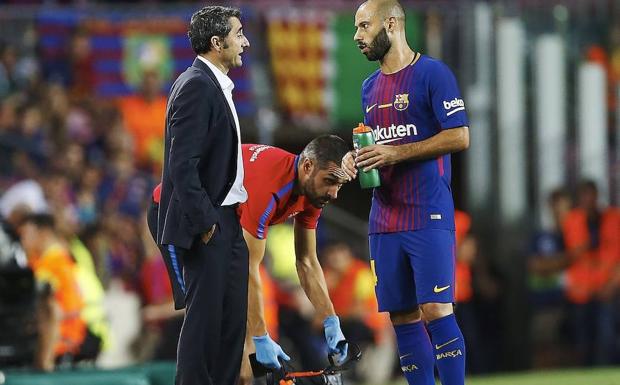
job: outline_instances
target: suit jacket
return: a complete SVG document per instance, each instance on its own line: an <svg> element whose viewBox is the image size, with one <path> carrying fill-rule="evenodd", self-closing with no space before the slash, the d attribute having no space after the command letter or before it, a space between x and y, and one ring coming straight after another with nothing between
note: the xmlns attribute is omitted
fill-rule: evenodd
<svg viewBox="0 0 620 385"><path fill-rule="evenodd" d="M164 245L171 244L182 248L189 249L196 236L209 231L218 221L218 208L232 187L236 175L238 142L234 118L215 75L205 63L196 57L192 66L182 73L173 84L169 94L166 112L165 147L161 197L158 215L157 242Z"/></svg>

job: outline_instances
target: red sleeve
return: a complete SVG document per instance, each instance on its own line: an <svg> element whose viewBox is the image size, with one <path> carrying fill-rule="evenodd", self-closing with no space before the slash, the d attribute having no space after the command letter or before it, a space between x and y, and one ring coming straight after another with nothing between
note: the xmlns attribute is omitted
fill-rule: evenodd
<svg viewBox="0 0 620 385"><path fill-rule="evenodd" d="M274 215L276 208L276 200L270 192L263 192L256 190L250 192L250 191L247 185L248 194L252 197L240 206L240 222L243 229L244 229L258 239L266 239L270 223Z"/></svg>
<svg viewBox="0 0 620 385"><path fill-rule="evenodd" d="M319 217L320 217L322 210L315 207L309 204L306 204L304 210L295 216L295 223L299 223L303 227L307 229L316 229Z"/></svg>
<svg viewBox="0 0 620 385"><path fill-rule="evenodd" d="M161 192L162 183L159 183L154 189L152 194L152 198L155 203L160 204Z"/></svg>

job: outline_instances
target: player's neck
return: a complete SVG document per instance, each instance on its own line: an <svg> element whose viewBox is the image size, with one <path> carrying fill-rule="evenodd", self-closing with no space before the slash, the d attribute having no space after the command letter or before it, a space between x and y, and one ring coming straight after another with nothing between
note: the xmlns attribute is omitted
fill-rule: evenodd
<svg viewBox="0 0 620 385"><path fill-rule="evenodd" d="M392 74L397 72L401 70L407 66L412 63L415 57L415 52L406 44L394 44L383 58L380 63L380 68L382 73L387 74Z"/></svg>
<svg viewBox="0 0 620 385"><path fill-rule="evenodd" d="M302 159L301 155L297 155L297 160L295 164L295 177L292 190L291 192L291 196L298 196L303 195L303 191L302 190L301 185L302 163Z"/></svg>
<svg viewBox="0 0 620 385"><path fill-rule="evenodd" d="M290 197L293 199L296 199L296 197L304 196L304 192L301 186L299 179L296 179L294 183L293 188L292 188Z"/></svg>

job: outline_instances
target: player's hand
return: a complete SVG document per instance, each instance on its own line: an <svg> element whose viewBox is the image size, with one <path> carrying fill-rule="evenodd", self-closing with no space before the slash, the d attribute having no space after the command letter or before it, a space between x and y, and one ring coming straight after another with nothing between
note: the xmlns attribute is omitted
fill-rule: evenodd
<svg viewBox="0 0 620 385"><path fill-rule="evenodd" d="M216 224L214 224L211 229L207 232L202 234L202 237L201 237L204 244L208 244L214 233L216 228Z"/></svg>
<svg viewBox="0 0 620 385"><path fill-rule="evenodd" d="M398 151L397 146L379 145L372 145L361 148L358 152L355 160L357 167L362 168L364 172L386 166L394 164L398 162Z"/></svg>
<svg viewBox="0 0 620 385"><path fill-rule="evenodd" d="M343 157L341 163L341 167L347 175L349 179L347 180L349 181L354 180L357 175L357 169L355 163L354 156L355 156L353 151L350 151Z"/></svg>
<svg viewBox="0 0 620 385"><path fill-rule="evenodd" d="M241 365L240 373L237 385L252 385L253 381L253 376L249 358L245 351L244 352Z"/></svg>
<svg viewBox="0 0 620 385"><path fill-rule="evenodd" d="M280 358L287 362L291 358L286 354L278 344L271 339L268 333L264 335L257 337L256 336L252 337L256 350L256 358L259 363L266 367L273 369L279 369L281 366L279 359Z"/></svg>
<svg viewBox="0 0 620 385"><path fill-rule="evenodd" d="M338 316L333 315L327 317L323 322L324 329L329 353L335 356L336 362L339 365L343 363L346 359L348 350L348 344L337 344L340 342L346 340L341 330Z"/></svg>

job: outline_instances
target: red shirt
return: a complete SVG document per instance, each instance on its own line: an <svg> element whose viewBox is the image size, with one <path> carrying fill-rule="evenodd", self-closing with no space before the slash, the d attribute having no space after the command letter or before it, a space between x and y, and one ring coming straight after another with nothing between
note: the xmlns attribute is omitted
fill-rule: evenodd
<svg viewBox="0 0 620 385"><path fill-rule="evenodd" d="M291 217L295 217L295 222L308 229L315 229L322 209L315 208L304 196L293 196L292 192L297 176L297 165L299 157L281 149L272 146L252 144L242 144L242 154L244 166L244 186L248 194L248 200L239 206L240 221L243 228L258 239L266 239L269 225L279 224Z"/></svg>

